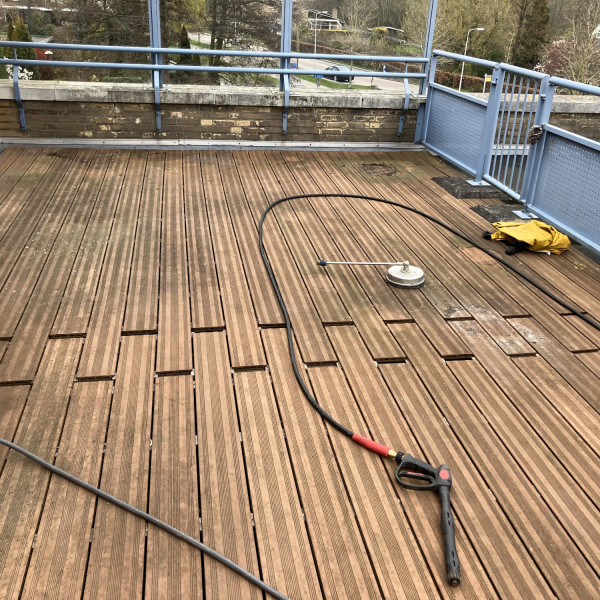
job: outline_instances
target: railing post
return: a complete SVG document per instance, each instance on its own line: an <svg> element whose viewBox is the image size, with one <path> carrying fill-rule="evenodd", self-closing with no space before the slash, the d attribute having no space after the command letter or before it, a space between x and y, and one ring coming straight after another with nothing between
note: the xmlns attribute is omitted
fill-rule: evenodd
<svg viewBox="0 0 600 600"><path fill-rule="evenodd" d="M529 208L533 200L539 169L544 142L544 137L536 144L530 144L528 154L520 200L525 205L524 214L529 212ZM549 121L552 107L552 103L555 90L555 86L550 81L550 76L548 74L541 80L539 98L534 120L534 126L539 126L544 127Z"/></svg>
<svg viewBox="0 0 600 600"><path fill-rule="evenodd" d="M429 116L431 108L431 104L432 88L429 86L425 105L421 104L419 107L417 115L417 123L414 141L416 143L424 143L426 140ZM431 58L430 67L428 71L429 84L434 83L437 63L437 56L433 55ZM422 83L426 81L423 78Z"/></svg>
<svg viewBox="0 0 600 600"><path fill-rule="evenodd" d="M429 12L428 17L425 43L424 50L424 57L428 59L428 62L423 65L422 72L427 76L421 80L419 88L419 94L422 95L425 93L428 71L429 73L429 65L432 60L432 49L435 29L438 0L430 0Z"/></svg>
<svg viewBox="0 0 600 600"><path fill-rule="evenodd" d="M27 126L25 117L24 106L20 95L19 78L20 66L13 63L13 86L15 101L17 105L19 113L20 127L22 131L27 131ZM17 58L17 52L15 47L14 51L15 61Z"/></svg>
<svg viewBox="0 0 600 600"><path fill-rule="evenodd" d="M149 22L150 44L151 48L161 48L160 9L160 0L148 0ZM160 100L160 89L163 84L163 75L161 70L152 70L152 83L154 92L156 123L156 129L159 134L162 129L162 124ZM162 64L162 54L158 53L151 53L152 64L157 65Z"/></svg>
<svg viewBox="0 0 600 600"><path fill-rule="evenodd" d="M484 129L479 157L474 179L467 182L474 186L485 186L490 185L482 180L484 175L488 175L490 167L498 118L502 97L505 74L504 70L499 65L494 68L490 85L490 91L487 105L484 125Z"/></svg>
<svg viewBox="0 0 600 600"><path fill-rule="evenodd" d="M291 53L292 29L292 18L293 0L282 0L281 33L281 46L280 48L282 53ZM280 91L284 91L283 121L282 128L283 134L287 134L287 125L289 105L289 94L290 86L288 73L280 75ZM280 65L282 69L290 69L290 57L280 58Z"/></svg>

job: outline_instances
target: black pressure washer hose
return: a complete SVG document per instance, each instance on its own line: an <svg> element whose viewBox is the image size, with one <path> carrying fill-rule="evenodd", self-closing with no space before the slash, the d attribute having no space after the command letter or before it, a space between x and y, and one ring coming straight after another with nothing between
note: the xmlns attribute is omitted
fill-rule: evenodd
<svg viewBox="0 0 600 600"><path fill-rule="evenodd" d="M277 204L296 199L321 198L354 198L387 204L416 213L441 226L487 254L523 278L553 300L600 331L600 324L571 306L500 257L435 217L407 205L376 197L346 194L303 194L279 199L268 206L261 217L259 227L259 246L263 260L285 318L290 358L295 375L302 390L308 401L330 425L360 445L380 455L395 459L399 464L396 473L397 482L404 487L418 491L429 490L439 492L442 509L442 528L444 535L447 575L448 582L456 586L460 581L460 567L454 543L454 528L449 496L452 481L449 468L445 465L436 468L405 453L395 452L382 444L352 432L334 419L320 406L308 389L299 371L293 343L292 326L287 309L265 251L263 240L263 227L266 216ZM0 438L1 444L21 454L55 474L62 477L93 494L141 518L197 548L221 563L278 600L289 600L285 596L243 568L213 549L170 525L61 469L8 440Z"/></svg>

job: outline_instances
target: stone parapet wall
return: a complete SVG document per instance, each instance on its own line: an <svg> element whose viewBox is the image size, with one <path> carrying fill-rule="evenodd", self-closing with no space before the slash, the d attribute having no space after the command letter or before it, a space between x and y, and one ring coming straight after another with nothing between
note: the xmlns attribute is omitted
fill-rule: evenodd
<svg viewBox="0 0 600 600"><path fill-rule="evenodd" d="M0 85L0 137L131 139L193 139L204 140L336 142L413 142L417 111L422 99L411 98L402 136L398 136L398 125L403 110L404 96L373 91L346 90L292 91L288 116L288 134L282 132L283 94L271 88L238 88L179 86L168 86L161 93L162 132L157 134L153 90L135 85L59 82L28 82L20 85L27 123L27 132L20 131L18 111L10 84Z"/></svg>

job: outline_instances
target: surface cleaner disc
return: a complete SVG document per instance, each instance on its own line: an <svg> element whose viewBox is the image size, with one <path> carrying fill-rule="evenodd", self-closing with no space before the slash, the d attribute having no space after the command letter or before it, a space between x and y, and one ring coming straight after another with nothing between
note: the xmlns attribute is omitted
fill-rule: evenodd
<svg viewBox="0 0 600 600"><path fill-rule="evenodd" d="M388 269L387 276L387 282L396 287L403 288L418 288L423 286L425 279L423 270L415 266L406 263L404 264L394 265Z"/></svg>

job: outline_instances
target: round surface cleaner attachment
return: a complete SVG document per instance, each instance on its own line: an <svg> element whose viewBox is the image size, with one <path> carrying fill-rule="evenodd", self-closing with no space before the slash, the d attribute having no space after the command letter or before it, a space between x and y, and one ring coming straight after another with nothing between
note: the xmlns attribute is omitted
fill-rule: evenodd
<svg viewBox="0 0 600 600"><path fill-rule="evenodd" d="M424 285L425 279L423 270L406 262L391 266L388 270L386 280L393 286L401 288L418 288Z"/></svg>

